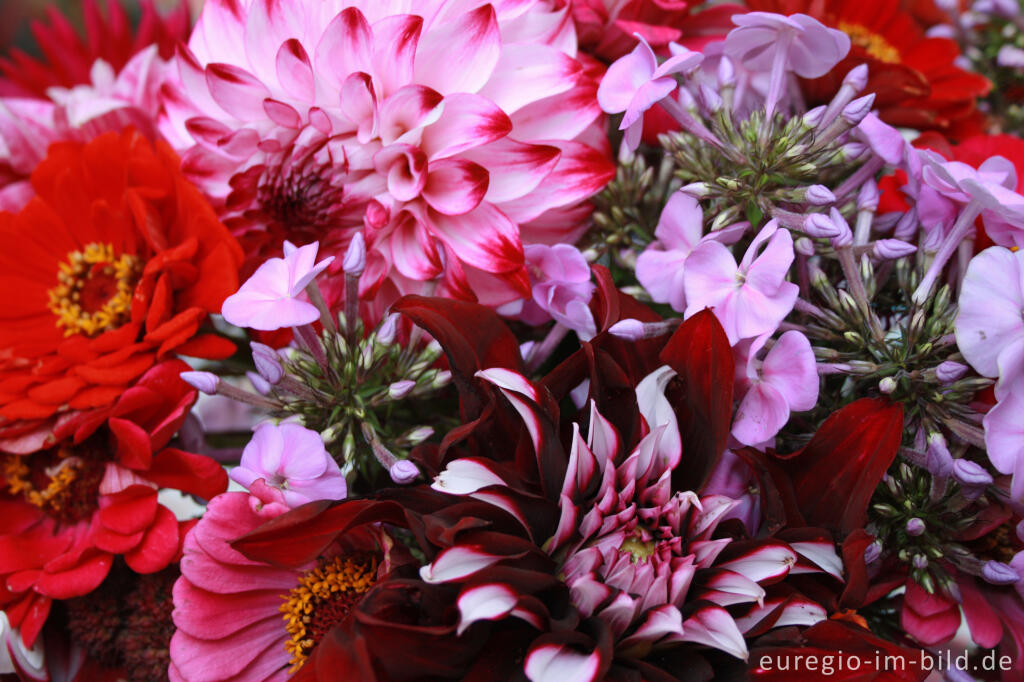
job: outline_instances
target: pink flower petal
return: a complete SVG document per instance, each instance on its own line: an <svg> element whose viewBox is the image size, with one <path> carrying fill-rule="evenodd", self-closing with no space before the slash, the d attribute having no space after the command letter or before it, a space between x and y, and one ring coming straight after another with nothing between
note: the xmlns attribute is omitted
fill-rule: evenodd
<svg viewBox="0 0 1024 682"><path fill-rule="evenodd" d="M433 209L446 215L462 215L476 208L483 199L488 190L489 174L482 166L464 159L441 159L431 164L422 193L425 200Z"/></svg>
<svg viewBox="0 0 1024 682"><path fill-rule="evenodd" d="M444 94L460 92L476 93L490 78L507 43L503 48L497 20L494 9L489 3L470 11L460 14L457 18L440 24L423 37L418 46L414 71L415 80ZM460 68L451 68L451 64L458 64Z"/></svg>

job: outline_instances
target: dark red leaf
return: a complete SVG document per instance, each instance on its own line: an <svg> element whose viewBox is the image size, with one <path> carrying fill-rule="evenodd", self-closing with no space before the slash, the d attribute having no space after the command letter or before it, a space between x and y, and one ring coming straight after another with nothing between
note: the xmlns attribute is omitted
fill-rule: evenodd
<svg viewBox="0 0 1024 682"><path fill-rule="evenodd" d="M844 536L865 525L867 505L876 487L896 456L902 438L903 424L903 410L901 405L880 398L864 398L848 405L826 419L812 439L802 450L782 458L783 468L790 474L800 510L809 524L837 529Z"/></svg>

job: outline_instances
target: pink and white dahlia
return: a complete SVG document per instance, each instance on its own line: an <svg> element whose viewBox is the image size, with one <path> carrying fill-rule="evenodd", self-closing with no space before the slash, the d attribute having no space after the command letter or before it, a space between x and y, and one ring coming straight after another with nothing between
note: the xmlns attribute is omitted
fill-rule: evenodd
<svg viewBox="0 0 1024 682"><path fill-rule="evenodd" d="M317 240L328 255L341 255L355 231L365 230L367 262L361 295L382 300L435 288L440 294L498 305L530 295L522 244L571 241L579 236L590 208L580 203L608 182L613 171L603 141L591 144L601 114L595 98L596 84L576 55L576 37L566 4L552 0L423 0L412 4L404 0L212 0L207 2L187 48L178 53L178 80L165 90L166 113L161 130L183 154L184 169L215 202L250 254L250 269L279 252L284 238L300 244Z"/></svg>

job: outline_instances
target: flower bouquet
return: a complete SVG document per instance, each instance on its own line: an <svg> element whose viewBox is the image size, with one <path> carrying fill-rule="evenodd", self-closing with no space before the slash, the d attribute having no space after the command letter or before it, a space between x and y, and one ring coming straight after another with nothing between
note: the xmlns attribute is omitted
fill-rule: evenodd
<svg viewBox="0 0 1024 682"><path fill-rule="evenodd" d="M198 12L85 0L81 28L56 10L34 25L35 51L7 50L0 71L0 678L61 681L404 681L1013 680L1024 679L1024 164L1024 9L1014 0L748 0L745 5L656 0L207 0Z"/></svg>

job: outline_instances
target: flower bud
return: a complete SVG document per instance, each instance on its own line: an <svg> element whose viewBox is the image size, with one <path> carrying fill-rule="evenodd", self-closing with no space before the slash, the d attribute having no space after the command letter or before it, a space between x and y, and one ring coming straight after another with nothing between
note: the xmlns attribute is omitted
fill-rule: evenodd
<svg viewBox="0 0 1024 682"><path fill-rule="evenodd" d="M216 394L220 381L219 377L211 372L199 371L188 371L180 373L180 377L187 383L201 392L210 395Z"/></svg>
<svg viewBox="0 0 1024 682"><path fill-rule="evenodd" d="M925 532L926 528L924 521L919 518L915 517L910 519L906 522L905 529L908 534L912 536L920 536Z"/></svg>
<svg viewBox="0 0 1024 682"><path fill-rule="evenodd" d="M390 345L394 342L397 335L398 323L399 314L393 312L383 320L376 334L376 340L383 345Z"/></svg>
<svg viewBox="0 0 1024 682"><path fill-rule="evenodd" d="M857 207L858 211L869 211L874 212L877 208L880 196L877 184L873 179L870 179L862 185L858 193L857 202Z"/></svg>
<svg viewBox="0 0 1024 682"><path fill-rule="evenodd" d="M867 565L873 563L879 559L882 553L882 544L877 540L868 545L864 552L864 560Z"/></svg>
<svg viewBox="0 0 1024 682"><path fill-rule="evenodd" d="M802 118L804 125L809 128L817 128L823 119L823 117L826 112L827 107L823 105L814 108L805 113Z"/></svg>
<svg viewBox="0 0 1024 682"><path fill-rule="evenodd" d="M829 216L831 220L840 230L840 234L832 238L831 242L834 247L839 248L845 247L852 244L853 236L852 232L846 220L842 215L839 210L833 207L829 212Z"/></svg>
<svg viewBox="0 0 1024 682"><path fill-rule="evenodd" d="M431 387L435 389L440 389L450 384L452 379L452 373L448 370L441 370L435 375L431 382Z"/></svg>
<svg viewBox="0 0 1024 682"><path fill-rule="evenodd" d="M345 255L343 262L343 269L346 275L358 277L362 274L366 264L366 250L365 241L362 232L356 232L353 236Z"/></svg>
<svg viewBox="0 0 1024 682"><path fill-rule="evenodd" d="M885 377L879 381L878 389L882 393L888 395L894 392L897 387L897 382L891 377Z"/></svg>
<svg viewBox="0 0 1024 682"><path fill-rule="evenodd" d="M393 400L400 400L406 397L416 386L416 382L411 380L402 380L391 383L389 386L388 391L389 397Z"/></svg>
<svg viewBox="0 0 1024 682"><path fill-rule="evenodd" d="M399 485L406 485L411 483L419 477L420 473L416 465L407 460L398 460L389 468L389 473L393 482Z"/></svg>
<svg viewBox="0 0 1024 682"><path fill-rule="evenodd" d="M708 184L704 182L693 182L681 187L678 191L697 199L703 198L709 194L710 188Z"/></svg>
<svg viewBox="0 0 1024 682"><path fill-rule="evenodd" d="M967 365L955 361L947 360L938 365L935 370L937 379L944 384L949 384L963 377L968 372L969 368Z"/></svg>
<svg viewBox="0 0 1024 682"><path fill-rule="evenodd" d="M812 205L821 206L835 203L836 198L833 192L828 188L823 185L817 184L806 187L804 198L806 202Z"/></svg>
<svg viewBox="0 0 1024 682"><path fill-rule="evenodd" d="M406 434L403 439L405 442L412 446L418 445L431 437L434 433L434 428L427 426L421 426L413 429Z"/></svg>
<svg viewBox="0 0 1024 682"><path fill-rule="evenodd" d="M933 432L928 435L925 462L925 466L929 472L938 477L944 478L950 475L954 465L953 459L945 439L941 433Z"/></svg>
<svg viewBox="0 0 1024 682"><path fill-rule="evenodd" d="M920 226L916 208L912 207L910 210L903 214L894 228L893 233L893 237L902 240L906 240L914 238L917 234Z"/></svg>
<svg viewBox="0 0 1024 682"><path fill-rule="evenodd" d="M719 84L722 88L735 85L736 79L736 74L735 67L731 59L723 55L719 61L717 69L717 77Z"/></svg>
<svg viewBox="0 0 1024 682"><path fill-rule="evenodd" d="M892 260L902 258L910 255L916 252L917 247L897 239L882 239L874 242L872 253L875 257L881 260Z"/></svg>
<svg viewBox="0 0 1024 682"><path fill-rule="evenodd" d="M819 213L811 213L806 216L804 222L803 231L809 236L815 238L833 238L841 235L841 229L826 215Z"/></svg>
<svg viewBox="0 0 1024 682"><path fill-rule="evenodd" d="M1015 584L1020 581L1020 576L1012 566L1002 562L991 560L986 562L982 568L982 577L986 582L996 585L1010 585Z"/></svg>
<svg viewBox="0 0 1024 682"><path fill-rule="evenodd" d="M707 85L702 84L699 89L700 100L703 107L708 113L714 113L722 109L723 103L721 96Z"/></svg>
<svg viewBox="0 0 1024 682"><path fill-rule="evenodd" d="M952 469L952 476L962 485L964 497L968 499L977 499L993 481L991 475L980 465L972 461L964 459L956 459Z"/></svg>
<svg viewBox="0 0 1024 682"><path fill-rule="evenodd" d="M866 87L869 74L869 70L867 64L860 64L849 71L843 79L843 85L846 85L858 92L863 90Z"/></svg>
<svg viewBox="0 0 1024 682"><path fill-rule="evenodd" d="M847 105L843 110L840 116L845 122L851 126L857 126L870 112L875 100L875 94L871 93L854 100Z"/></svg>
<svg viewBox="0 0 1024 682"><path fill-rule="evenodd" d="M246 370L245 375L249 380L254 389L261 395L266 395L271 391L272 387L268 381L258 373Z"/></svg>
<svg viewBox="0 0 1024 682"><path fill-rule="evenodd" d="M798 237L794 243L794 251L801 255L809 257L814 255L815 251L814 245L812 241L806 237Z"/></svg>
<svg viewBox="0 0 1024 682"><path fill-rule="evenodd" d="M280 361L280 357L276 351L267 345L254 341L250 343L253 360L257 371L264 381L271 385L278 383L283 378L284 370Z"/></svg>
<svg viewBox="0 0 1024 682"><path fill-rule="evenodd" d="M915 554L912 559L911 564L917 569L922 570L928 567L929 562L926 556L922 554Z"/></svg>
<svg viewBox="0 0 1024 682"><path fill-rule="evenodd" d="M636 341L644 338L644 326L642 322L635 319L630 318L618 321L607 330L614 336L631 341Z"/></svg>

